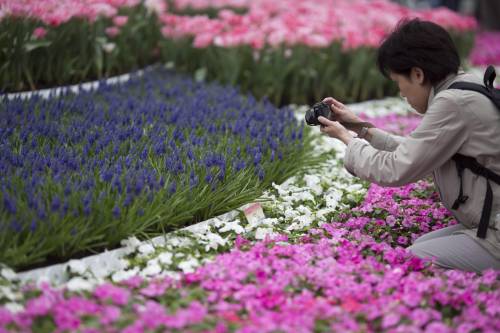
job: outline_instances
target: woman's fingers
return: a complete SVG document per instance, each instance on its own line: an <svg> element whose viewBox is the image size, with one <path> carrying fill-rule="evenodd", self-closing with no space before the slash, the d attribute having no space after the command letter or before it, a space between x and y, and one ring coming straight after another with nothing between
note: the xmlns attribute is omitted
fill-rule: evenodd
<svg viewBox="0 0 500 333"><path fill-rule="evenodd" d="M323 102L330 105L332 104L334 99L331 97L327 97L323 99L322 102Z"/></svg>
<svg viewBox="0 0 500 333"><path fill-rule="evenodd" d="M318 121L324 126L329 126L334 124L334 122L322 116L320 116L319 118L318 116Z"/></svg>
<svg viewBox="0 0 500 333"><path fill-rule="evenodd" d="M344 108L345 106L344 104L332 98L332 105L335 107L340 108Z"/></svg>

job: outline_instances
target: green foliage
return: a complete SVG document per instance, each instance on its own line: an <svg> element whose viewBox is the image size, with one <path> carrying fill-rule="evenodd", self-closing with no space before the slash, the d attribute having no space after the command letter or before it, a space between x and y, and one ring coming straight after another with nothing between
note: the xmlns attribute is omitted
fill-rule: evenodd
<svg viewBox="0 0 500 333"><path fill-rule="evenodd" d="M92 23L84 19L75 18L56 27L46 27L47 35L38 39L32 34L36 27L44 27L43 23L31 18L5 17L0 22L0 91L15 91L32 90L61 85L76 84L86 81L99 79L132 71L159 61L157 45L161 36L159 23L155 15L147 12L143 5L131 8L120 8L120 14L129 16L129 22L121 28L120 34L112 38L106 35L105 29L112 25L109 19L101 18Z"/></svg>

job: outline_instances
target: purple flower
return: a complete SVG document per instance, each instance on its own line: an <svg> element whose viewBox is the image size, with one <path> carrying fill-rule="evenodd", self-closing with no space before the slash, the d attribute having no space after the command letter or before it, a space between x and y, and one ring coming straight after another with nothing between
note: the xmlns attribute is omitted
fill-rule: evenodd
<svg viewBox="0 0 500 333"><path fill-rule="evenodd" d="M16 203L15 199L11 197L5 192L3 192L3 200L4 206L7 212L14 215L17 212Z"/></svg>
<svg viewBox="0 0 500 333"><path fill-rule="evenodd" d="M113 208L112 211L112 213L115 219L119 218L121 214L121 210L118 204L119 203L116 203Z"/></svg>

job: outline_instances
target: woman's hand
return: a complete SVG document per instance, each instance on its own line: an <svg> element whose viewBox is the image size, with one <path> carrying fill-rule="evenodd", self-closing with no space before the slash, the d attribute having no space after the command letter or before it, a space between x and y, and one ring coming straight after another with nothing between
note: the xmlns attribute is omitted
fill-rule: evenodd
<svg viewBox="0 0 500 333"><path fill-rule="evenodd" d="M349 131L337 121L332 121L324 117L320 116L317 120L322 124L320 127L320 132L324 133L333 138L339 139L347 145L353 138L353 137Z"/></svg>
<svg viewBox="0 0 500 333"><path fill-rule="evenodd" d="M335 116L335 120L341 122L343 122L354 123L363 121L345 106L345 105L331 97L326 97L328 98L323 99L323 102L329 105L330 105L330 109L331 109Z"/></svg>

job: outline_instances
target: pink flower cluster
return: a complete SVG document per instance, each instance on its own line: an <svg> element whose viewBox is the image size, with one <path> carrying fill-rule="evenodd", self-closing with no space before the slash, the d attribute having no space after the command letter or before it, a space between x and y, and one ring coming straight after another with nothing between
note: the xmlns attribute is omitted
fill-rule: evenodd
<svg viewBox="0 0 500 333"><path fill-rule="evenodd" d="M371 118L362 113L360 115L363 119L367 119L378 128L384 129L384 130L397 135L404 135L408 134L416 128L422 120L422 116L415 114L410 113L407 115L392 114L381 117L377 117Z"/></svg>
<svg viewBox="0 0 500 333"><path fill-rule="evenodd" d="M471 62L475 65L500 65L500 32L484 32L476 35L475 46L471 54Z"/></svg>
<svg viewBox="0 0 500 333"><path fill-rule="evenodd" d="M335 222L311 231L298 242L286 244L287 238L283 236L234 249L229 253L218 256L215 261L200 268L194 273L186 274L180 282L164 279L145 281L138 277L125 281L120 287L106 284L86 296L66 293L45 288L40 295L31 299L22 313L14 314L0 308L0 331L8 327L13 331L36 330L36 324L53 319L58 331L115 332L118 328L127 333L160 330L166 332L178 330L193 331L198 327L206 327L199 332L314 332L468 332L472 331L493 332L500 330L500 285L498 272L488 271L481 276L471 273L455 271L442 271L417 258L413 257L401 247L394 248L383 242L378 242L360 230L348 231L341 223Z"/></svg>
<svg viewBox="0 0 500 333"><path fill-rule="evenodd" d="M201 14L193 17L166 13L160 17L163 23L162 33L167 38L194 37L194 47L203 48L211 45L230 47L241 45L249 45L256 49L260 49L265 45L277 46L302 44L312 47L325 47L336 41L341 42L345 50L363 47L377 47L386 34L392 29L400 19L407 17L415 17L436 22L449 29L460 31L472 30L476 28L476 22L473 18L461 16L445 8L422 11L416 11L386 0L369 1L365 0L277 0L271 1L267 0L237 1L177 0L176 5L181 8L189 7L199 9L209 6L229 7L228 6L247 8L247 13L240 15L229 9L222 9L216 19Z"/></svg>
<svg viewBox="0 0 500 333"><path fill-rule="evenodd" d="M112 17L116 15L119 8L124 7L131 7L139 4L142 0L0 0L0 19L8 15L10 16L26 18L27 17L39 19L44 23L51 26L57 26L70 20L75 17L84 18L94 22L99 16Z"/></svg>

